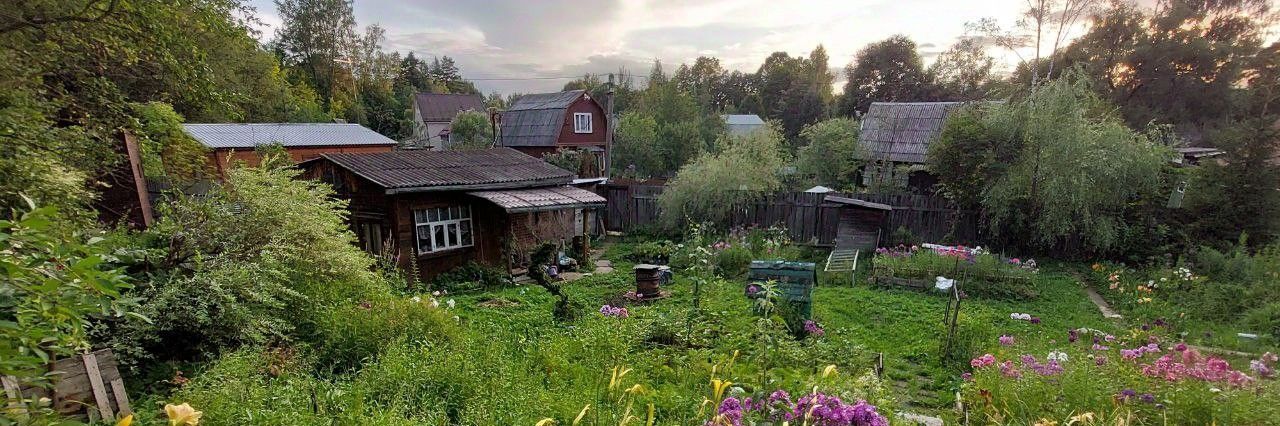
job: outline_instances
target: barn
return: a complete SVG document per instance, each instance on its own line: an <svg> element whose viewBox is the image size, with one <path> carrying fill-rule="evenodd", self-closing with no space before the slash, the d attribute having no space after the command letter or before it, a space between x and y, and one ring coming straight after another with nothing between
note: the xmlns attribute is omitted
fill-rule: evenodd
<svg viewBox="0 0 1280 426"><path fill-rule="evenodd" d="M519 98L506 110L501 113L498 138L500 146L511 148L538 158L562 150L583 150L593 153L597 163L593 170L604 170L608 118L603 107L583 89L563 92L525 95ZM585 178L598 176L580 176Z"/></svg>
<svg viewBox="0 0 1280 426"><path fill-rule="evenodd" d="M567 246L592 223L595 208L604 206L606 199L587 190L571 186L572 173L509 148L499 147L479 150L438 151L412 150L383 153L327 153L301 164L305 177L326 182L333 186L338 196L349 201L351 225L363 249L376 254L394 254L403 269L417 270L423 281L469 262L509 268L527 267L529 253L543 242L557 242Z"/></svg>

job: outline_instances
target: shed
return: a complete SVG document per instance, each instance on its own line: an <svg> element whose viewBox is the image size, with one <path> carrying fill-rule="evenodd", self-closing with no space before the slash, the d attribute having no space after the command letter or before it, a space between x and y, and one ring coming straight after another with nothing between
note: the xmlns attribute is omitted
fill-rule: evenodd
<svg viewBox="0 0 1280 426"><path fill-rule="evenodd" d="M194 139L210 149L209 159L219 176L223 176L231 161L241 161L255 166L260 160L255 150L260 146L279 143L290 156L293 161L300 162L316 158L325 153L367 153L388 152L397 146L397 142L359 124L331 123L202 123L183 125L184 130Z"/></svg>
<svg viewBox="0 0 1280 426"><path fill-rule="evenodd" d="M964 103L958 102L914 102L906 103L884 102L873 102L861 120L860 142L869 154L869 159L897 163L920 164L925 163L929 145L938 138L949 114Z"/></svg>
<svg viewBox="0 0 1280 426"><path fill-rule="evenodd" d="M605 205L605 198L586 190L571 186L572 173L509 148L491 148L480 150L446 151L416 150L366 154L326 154L303 164L305 177L324 181L334 186L336 193L349 202L351 226L364 249L376 253L394 252L405 270L417 270L424 280L472 261L495 266L513 267L525 265L533 248L545 241L568 243L591 223L594 210Z"/></svg>
<svg viewBox="0 0 1280 426"><path fill-rule="evenodd" d="M720 116L725 122L729 134L734 135L745 135L765 127L765 121L755 114L725 114Z"/></svg>
<svg viewBox="0 0 1280 426"><path fill-rule="evenodd" d="M887 221L891 206L858 199L835 195L828 195L824 198L825 202L841 205L835 241L835 249L874 250L879 244L880 237Z"/></svg>

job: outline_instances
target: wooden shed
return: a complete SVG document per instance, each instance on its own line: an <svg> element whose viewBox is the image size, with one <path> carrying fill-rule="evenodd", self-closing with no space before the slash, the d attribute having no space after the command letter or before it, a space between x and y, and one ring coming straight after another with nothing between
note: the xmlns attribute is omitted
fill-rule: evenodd
<svg viewBox="0 0 1280 426"><path fill-rule="evenodd" d="M471 261L502 267L524 267L532 250L544 241L569 243L593 222L594 209L605 206L605 198L586 190L571 186L572 173L509 148L491 148L482 150L440 151L415 150L380 153L328 153L302 164L305 177L324 181L332 185L339 196L349 201L351 227L357 235L362 248L373 253L395 253L402 268L416 267L424 280Z"/></svg>

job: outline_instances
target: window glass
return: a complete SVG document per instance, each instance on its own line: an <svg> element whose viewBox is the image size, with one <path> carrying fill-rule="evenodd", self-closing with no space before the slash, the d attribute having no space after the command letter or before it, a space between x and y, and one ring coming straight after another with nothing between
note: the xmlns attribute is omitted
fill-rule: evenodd
<svg viewBox="0 0 1280 426"><path fill-rule="evenodd" d="M427 210L428 216L426 222L434 222L439 220L438 209L433 208Z"/></svg>
<svg viewBox="0 0 1280 426"><path fill-rule="evenodd" d="M433 249L439 249L447 247L444 233L445 227L442 225L432 225L432 231L434 244L433 245Z"/></svg>
<svg viewBox="0 0 1280 426"><path fill-rule="evenodd" d="M429 229L429 225L421 225L416 227L416 233L418 237L418 249L420 253L432 251L432 247Z"/></svg>
<svg viewBox="0 0 1280 426"><path fill-rule="evenodd" d="M449 239L448 245L452 247L460 245L459 241L458 228L458 223L451 223L447 225L447 231L446 233Z"/></svg>
<svg viewBox="0 0 1280 426"><path fill-rule="evenodd" d="M468 219L468 221L463 221L459 223L461 245L468 246L472 245L471 223Z"/></svg>

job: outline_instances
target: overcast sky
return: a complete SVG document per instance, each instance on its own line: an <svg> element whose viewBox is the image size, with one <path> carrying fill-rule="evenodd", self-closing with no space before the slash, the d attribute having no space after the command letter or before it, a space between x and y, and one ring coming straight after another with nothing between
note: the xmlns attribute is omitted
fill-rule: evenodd
<svg viewBox="0 0 1280 426"><path fill-rule="evenodd" d="M632 73L646 76L654 59L661 60L669 74L681 63L689 63L701 54L718 57L726 69L753 72L769 54L778 50L802 56L821 43L827 48L833 69L848 64L862 45L902 33L916 41L927 62L965 33L965 24L989 16L1011 26L1026 1L1020 0L961 1L955 0L839 0L824 1L728 0L687 1L675 0L619 0L597 1L557 0L355 0L354 10L360 27L377 23L387 30L385 49L427 57L446 55L456 59L465 78L472 79L483 92L526 93L558 91L569 78L554 79L592 73L606 74L623 67ZM280 21L272 0L251 0L266 28L263 32L267 39ZM992 53L1005 63L1014 63L1017 56L992 48ZM491 80L499 78L542 79L530 80Z"/></svg>

